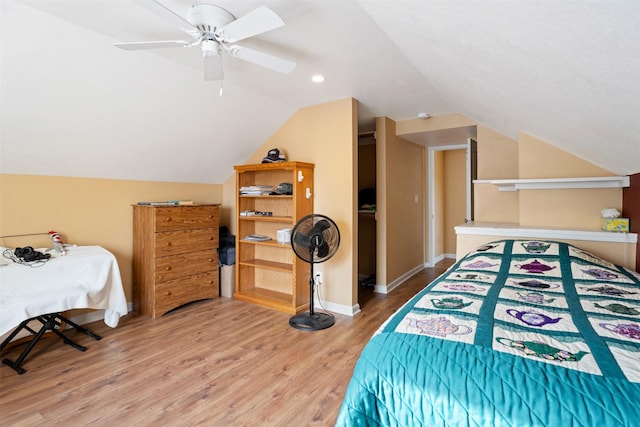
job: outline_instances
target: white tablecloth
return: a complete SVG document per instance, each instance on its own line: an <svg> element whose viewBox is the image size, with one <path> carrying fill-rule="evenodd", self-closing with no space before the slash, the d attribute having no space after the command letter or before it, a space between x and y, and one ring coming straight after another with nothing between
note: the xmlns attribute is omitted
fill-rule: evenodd
<svg viewBox="0 0 640 427"><path fill-rule="evenodd" d="M127 314L127 305L118 265L114 255L100 246L80 246L67 248L66 256L54 256L42 266L32 268L12 262L1 256L4 248L0 248L0 257L9 264L0 265L0 336L15 328L24 320L40 315L80 308L104 309L104 322L111 327L116 327L120 317Z"/></svg>

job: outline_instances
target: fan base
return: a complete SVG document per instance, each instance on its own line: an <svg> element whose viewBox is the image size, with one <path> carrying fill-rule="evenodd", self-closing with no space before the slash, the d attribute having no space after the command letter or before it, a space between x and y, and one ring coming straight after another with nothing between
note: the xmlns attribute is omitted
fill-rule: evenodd
<svg viewBox="0 0 640 427"><path fill-rule="evenodd" d="M215 33L227 25L235 20L234 16L226 10L218 6L207 4L193 4L187 11L187 21L204 33Z"/></svg>
<svg viewBox="0 0 640 427"><path fill-rule="evenodd" d="M290 326L302 330L320 330L328 328L334 325L335 319L333 315L325 313L317 313L311 314L310 312L306 312L291 317L289 321Z"/></svg>

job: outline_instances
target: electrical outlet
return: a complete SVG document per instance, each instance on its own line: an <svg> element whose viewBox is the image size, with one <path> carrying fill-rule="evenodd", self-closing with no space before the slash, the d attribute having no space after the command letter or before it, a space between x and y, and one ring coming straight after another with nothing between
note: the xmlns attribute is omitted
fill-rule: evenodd
<svg viewBox="0 0 640 427"><path fill-rule="evenodd" d="M323 280L323 273L321 272L316 272L315 275L315 284L318 285L322 285L324 281Z"/></svg>

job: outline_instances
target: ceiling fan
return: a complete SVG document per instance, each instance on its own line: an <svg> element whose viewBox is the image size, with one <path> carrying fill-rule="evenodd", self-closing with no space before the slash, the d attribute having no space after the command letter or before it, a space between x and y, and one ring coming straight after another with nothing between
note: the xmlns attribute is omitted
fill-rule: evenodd
<svg viewBox="0 0 640 427"><path fill-rule="evenodd" d="M185 19L155 0L132 0L153 13L173 23L186 33L193 37L196 41L175 40L114 43L116 47L126 50L142 50L163 48L186 47L200 46L203 58L205 80L222 80L224 76L222 64L221 52L225 51L231 56L286 74L290 73L295 67L297 63L270 54L235 44L237 42L263 33L284 26L283 20L272 10L266 6L262 6L237 19L228 11L220 7L209 4L195 4L189 7Z"/></svg>

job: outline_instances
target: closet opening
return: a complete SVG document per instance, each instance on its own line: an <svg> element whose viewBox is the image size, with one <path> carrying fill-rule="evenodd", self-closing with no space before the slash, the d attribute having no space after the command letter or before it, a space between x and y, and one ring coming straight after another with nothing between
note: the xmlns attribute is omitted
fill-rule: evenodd
<svg viewBox="0 0 640 427"><path fill-rule="evenodd" d="M367 300L373 296L376 280L376 267L377 245L376 223L377 219L376 192L376 136L375 131L368 131L358 133L358 199L357 203L358 209L358 302L361 308L365 305Z"/></svg>

